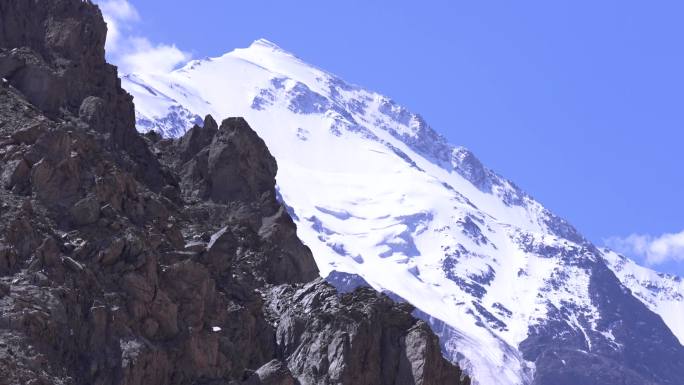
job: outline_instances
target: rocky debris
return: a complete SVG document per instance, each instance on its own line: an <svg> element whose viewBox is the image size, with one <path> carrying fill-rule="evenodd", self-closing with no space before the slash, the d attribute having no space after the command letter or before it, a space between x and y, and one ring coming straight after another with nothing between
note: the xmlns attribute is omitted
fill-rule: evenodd
<svg viewBox="0 0 684 385"><path fill-rule="evenodd" d="M263 142L242 118L225 119L219 128L211 116L177 142L135 133L131 97L120 88L115 69L104 61L105 25L97 8L88 0L1 0L0 5L0 75L12 86L0 88L0 368L5 383L126 385L185 384L298 384L303 383L422 384L468 383L459 370L442 360L435 336L400 306L381 295L367 290L339 296L333 288L320 281L310 250L297 238L295 224L276 198L275 186L276 163Z"/></svg>

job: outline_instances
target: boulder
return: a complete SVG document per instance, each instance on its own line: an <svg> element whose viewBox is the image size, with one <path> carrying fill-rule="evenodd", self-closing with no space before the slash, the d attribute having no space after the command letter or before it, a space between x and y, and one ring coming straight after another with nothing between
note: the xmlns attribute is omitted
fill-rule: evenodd
<svg viewBox="0 0 684 385"><path fill-rule="evenodd" d="M79 108L79 117L85 122L95 129L100 129L105 121L106 111L105 101L102 98L94 96L89 96L84 99Z"/></svg>
<svg viewBox="0 0 684 385"><path fill-rule="evenodd" d="M16 189L18 192L24 189L29 185L30 171L30 165L23 159L17 159L10 161L4 165L2 173L0 177L2 184L5 189Z"/></svg>
<svg viewBox="0 0 684 385"><path fill-rule="evenodd" d="M98 201L95 197L90 196L82 199L75 203L70 212L73 223L77 226L83 226L92 224L97 222L100 216L100 205Z"/></svg>
<svg viewBox="0 0 684 385"><path fill-rule="evenodd" d="M262 385L294 385L297 383L295 379L285 363L275 359L270 361L255 371Z"/></svg>
<svg viewBox="0 0 684 385"><path fill-rule="evenodd" d="M109 246L100 253L99 261L104 265L110 265L116 262L123 252L125 247L126 243L123 238L115 238L109 245Z"/></svg>

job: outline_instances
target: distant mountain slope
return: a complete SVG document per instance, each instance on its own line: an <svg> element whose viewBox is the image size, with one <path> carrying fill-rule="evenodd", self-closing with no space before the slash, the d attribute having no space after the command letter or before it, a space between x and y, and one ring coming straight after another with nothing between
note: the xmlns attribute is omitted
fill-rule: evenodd
<svg viewBox="0 0 684 385"><path fill-rule="evenodd" d="M135 98L138 130L154 130L171 137L179 136L209 112L215 116L243 116L265 141L279 163L277 179L279 192L298 225L298 235L311 248L322 275L347 273L346 286L363 282L404 299L417 307L416 314L428 320L441 339L445 355L467 369L482 385L546 384L680 384L684 374L684 348L658 316L630 294L605 264L602 253L565 222L507 180L485 167L469 150L451 145L421 118L384 96L347 83L264 40L258 40L246 49L239 49L219 57L193 61L172 73L141 73L124 76L122 84Z"/></svg>
<svg viewBox="0 0 684 385"><path fill-rule="evenodd" d="M605 261L624 285L651 310L661 316L664 321L678 338L680 342L684 344L684 282L681 277L657 272L641 266L629 259L610 250L604 249L603 254Z"/></svg>

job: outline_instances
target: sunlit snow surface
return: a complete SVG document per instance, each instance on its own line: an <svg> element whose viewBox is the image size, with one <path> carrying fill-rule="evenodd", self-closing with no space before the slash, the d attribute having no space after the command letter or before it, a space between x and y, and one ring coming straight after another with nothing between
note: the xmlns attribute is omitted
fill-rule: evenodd
<svg viewBox="0 0 684 385"><path fill-rule="evenodd" d="M605 260L622 283L632 291L633 295L639 299L652 311L659 315L682 344L684 344L684 282L680 277L656 272L650 269L640 266L631 260L610 250L603 250Z"/></svg>
<svg viewBox="0 0 684 385"><path fill-rule="evenodd" d="M524 361L517 346L528 337L529 330L546 318L550 309L570 309L563 319L570 329L585 334L587 349L591 350L592 338L612 339L611 330L595 330L599 315L589 296L589 265L598 257L576 231L506 180L487 169L466 149L452 146L428 126L424 120L385 97L347 83L330 74L309 65L267 41L259 40L246 49L239 49L218 58L192 61L182 68L167 74L136 74L123 77L123 86L135 97L139 130L160 130L165 136L178 136L207 113L218 119L242 115L265 141L278 162L277 187L298 225L298 235L312 250L323 276L334 270L360 275L376 289L390 292L414 304L441 336L446 355L466 368L482 384L493 385L528 384L534 373L533 363ZM654 299L653 310L660 304Z"/></svg>

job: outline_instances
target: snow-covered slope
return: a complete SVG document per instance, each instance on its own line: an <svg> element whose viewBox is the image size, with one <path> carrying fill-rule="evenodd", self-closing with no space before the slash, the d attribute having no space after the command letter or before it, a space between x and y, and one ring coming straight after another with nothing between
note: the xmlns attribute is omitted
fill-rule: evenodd
<svg viewBox="0 0 684 385"><path fill-rule="evenodd" d="M530 384L536 376L538 384L554 383L546 377L547 368L569 364L577 351L632 368L634 378L651 378L634 367L623 355L632 348L623 330L631 325L614 321L627 307L638 313L634 323L653 315L628 293L604 265L602 254L566 223L511 183L483 166L469 150L451 145L420 117L379 94L357 87L314 67L265 40L258 40L246 49L239 49L219 57L194 61L171 73L130 74L122 79L123 85L135 98L139 131L156 130L167 136L177 137L208 113L215 117L244 116L267 144L280 165L277 178L280 193L298 224L298 234L312 250L323 276L333 272L357 275L378 290L387 291L412 303L440 336L447 356L465 367L481 385ZM674 361L675 373L684 373L684 350L676 341ZM661 321L650 321L666 341L676 340ZM605 302L601 291L619 293ZM613 309L615 301L627 301L625 306Z"/></svg>
<svg viewBox="0 0 684 385"><path fill-rule="evenodd" d="M630 259L605 248L603 254L605 261L625 286L652 311L661 316L663 320L677 337L682 344L684 344L684 282L681 277L660 273L641 266Z"/></svg>

